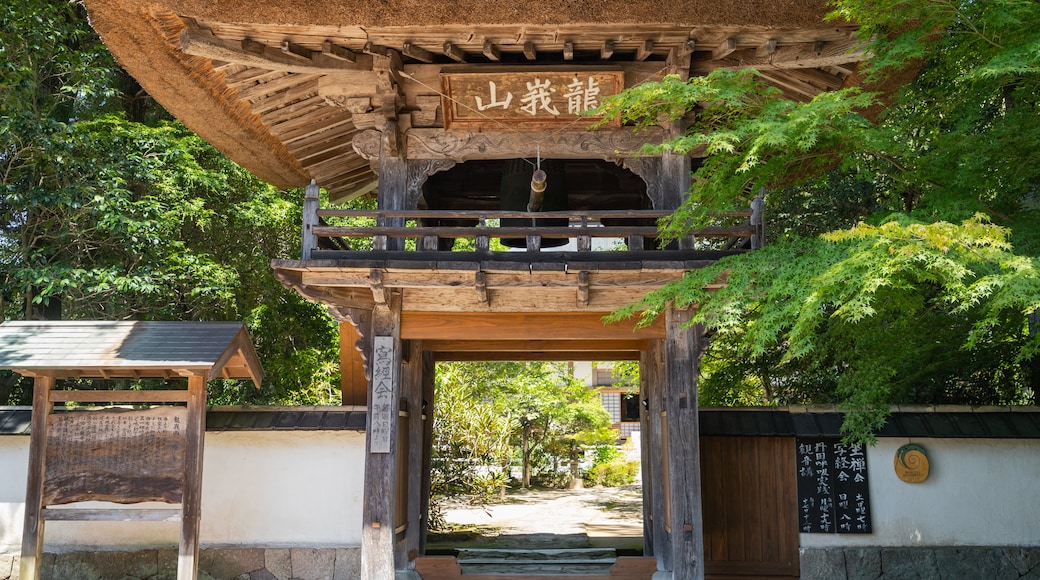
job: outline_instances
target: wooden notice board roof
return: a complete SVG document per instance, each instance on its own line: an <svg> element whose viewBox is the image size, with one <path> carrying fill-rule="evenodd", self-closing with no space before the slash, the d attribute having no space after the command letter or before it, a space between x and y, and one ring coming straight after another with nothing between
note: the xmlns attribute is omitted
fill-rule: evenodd
<svg viewBox="0 0 1040 580"><path fill-rule="evenodd" d="M94 321L8 321L0 325L0 368L11 369L26 376L49 375L60 378L77 377L130 377L134 378L155 377L201 376L208 380L219 378L250 379L259 387L263 378L263 372L245 326L240 322Z"/></svg>

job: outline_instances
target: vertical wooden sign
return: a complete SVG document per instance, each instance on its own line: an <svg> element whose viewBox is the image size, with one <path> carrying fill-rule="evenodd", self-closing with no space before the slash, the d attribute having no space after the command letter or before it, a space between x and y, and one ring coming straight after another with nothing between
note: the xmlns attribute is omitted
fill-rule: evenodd
<svg viewBox="0 0 1040 580"><path fill-rule="evenodd" d="M799 530L804 533L857 533L868 534L872 532L869 509L870 503L865 449L860 445L844 445L840 440L825 438L796 438L797 480L799 508Z"/></svg>
<svg viewBox="0 0 1040 580"><path fill-rule="evenodd" d="M393 420L393 416L397 411L393 394L395 353L393 336L374 336L374 342L372 368L372 402L369 429L370 453L391 453L391 427Z"/></svg>

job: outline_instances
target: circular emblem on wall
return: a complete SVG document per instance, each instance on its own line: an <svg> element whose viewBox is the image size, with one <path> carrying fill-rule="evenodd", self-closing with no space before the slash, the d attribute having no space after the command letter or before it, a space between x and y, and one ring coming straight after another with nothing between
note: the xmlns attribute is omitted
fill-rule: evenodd
<svg viewBox="0 0 1040 580"><path fill-rule="evenodd" d="M927 455L923 447L916 444L907 444L900 447L895 454L894 463L895 471L898 478L903 481L909 483L919 483L925 481L929 474L929 463Z"/></svg>

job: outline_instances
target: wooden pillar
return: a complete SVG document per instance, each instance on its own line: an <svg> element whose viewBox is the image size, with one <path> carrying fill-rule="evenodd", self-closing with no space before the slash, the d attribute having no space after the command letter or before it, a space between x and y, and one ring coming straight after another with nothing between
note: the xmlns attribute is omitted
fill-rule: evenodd
<svg viewBox="0 0 1040 580"><path fill-rule="evenodd" d="M393 120L388 120L383 127L382 132L379 161L377 203L379 209L394 210L406 209L408 194L408 166L403 150L399 147L398 124ZM404 250L404 238L383 238L376 236L375 245L377 250ZM403 227L406 223L400 218L381 219L379 225Z"/></svg>
<svg viewBox="0 0 1040 580"><path fill-rule="evenodd" d="M318 248L318 240L317 236L314 232L314 227L319 226L319 219L317 213L319 206L319 188L315 180L312 179L310 183L305 189L305 195L302 212L301 260L309 260L311 256L311 251Z"/></svg>
<svg viewBox="0 0 1040 580"><path fill-rule="evenodd" d="M177 580L194 580L197 576L199 545L199 532L201 516L201 502L206 400L206 379L201 376L190 376L188 380L188 392L186 430L186 441L182 505L182 515L177 572Z"/></svg>
<svg viewBox="0 0 1040 580"><path fill-rule="evenodd" d="M37 376L34 380L34 389L32 409L29 459L22 542L19 571L19 578L23 580L36 580L40 579L44 531L43 508L43 489L45 473L45 459L48 417L52 408L50 394L56 382L54 377L46 376Z"/></svg>
<svg viewBox="0 0 1040 580"><path fill-rule="evenodd" d="M420 511L421 517L420 540L419 550L421 555L425 553L429 520L431 485L430 473L432 458L434 413L435 362L434 353L422 352L422 410L423 418L422 463L420 472L422 477Z"/></svg>
<svg viewBox="0 0 1040 580"><path fill-rule="evenodd" d="M702 580L704 576L704 553L700 470L697 389L700 356L704 346L703 328L698 325L686 326L691 316L691 311L669 308L666 313L665 376L667 472L668 484L673 579Z"/></svg>
<svg viewBox="0 0 1040 580"><path fill-rule="evenodd" d="M407 342L407 361L404 366L403 396L409 411L408 448L398 451L407 454L407 473L397 475L407 477L406 491L407 495L407 527L404 540L399 543L395 558L397 570L413 569L415 558L419 556L422 533L422 500L424 428L423 421L423 358L421 341L413 340Z"/></svg>
<svg viewBox="0 0 1040 580"><path fill-rule="evenodd" d="M372 341L370 364L371 379L369 383L366 436L366 452L362 533L361 578L388 579L395 577L395 508L394 495L397 479L397 440L402 373L402 346L400 336L400 296L392 294L389 302L376 308L373 313L372 336L364 338Z"/></svg>
<svg viewBox="0 0 1040 580"><path fill-rule="evenodd" d="M644 458L645 468L649 473L649 483L644 479L643 488L645 509L649 509L653 516L643 524L653 526L643 535L651 535L653 554L657 562L657 568L661 571L668 571L672 569L672 554L668 523L667 475L664 438L665 398L664 340L655 339L649 341L647 350L643 352L641 359L641 379L646 389L647 407L644 411L648 427L645 436L648 453Z"/></svg>

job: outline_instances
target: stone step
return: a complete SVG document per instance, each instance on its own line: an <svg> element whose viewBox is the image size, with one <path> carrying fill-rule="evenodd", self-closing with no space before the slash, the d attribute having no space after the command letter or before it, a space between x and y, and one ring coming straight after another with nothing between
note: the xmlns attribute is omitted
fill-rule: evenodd
<svg viewBox="0 0 1040 580"><path fill-rule="evenodd" d="M574 549L503 550L499 549L458 549L457 562L464 575L537 575L541 576L550 575L608 575L617 558L615 549L584 548Z"/></svg>

